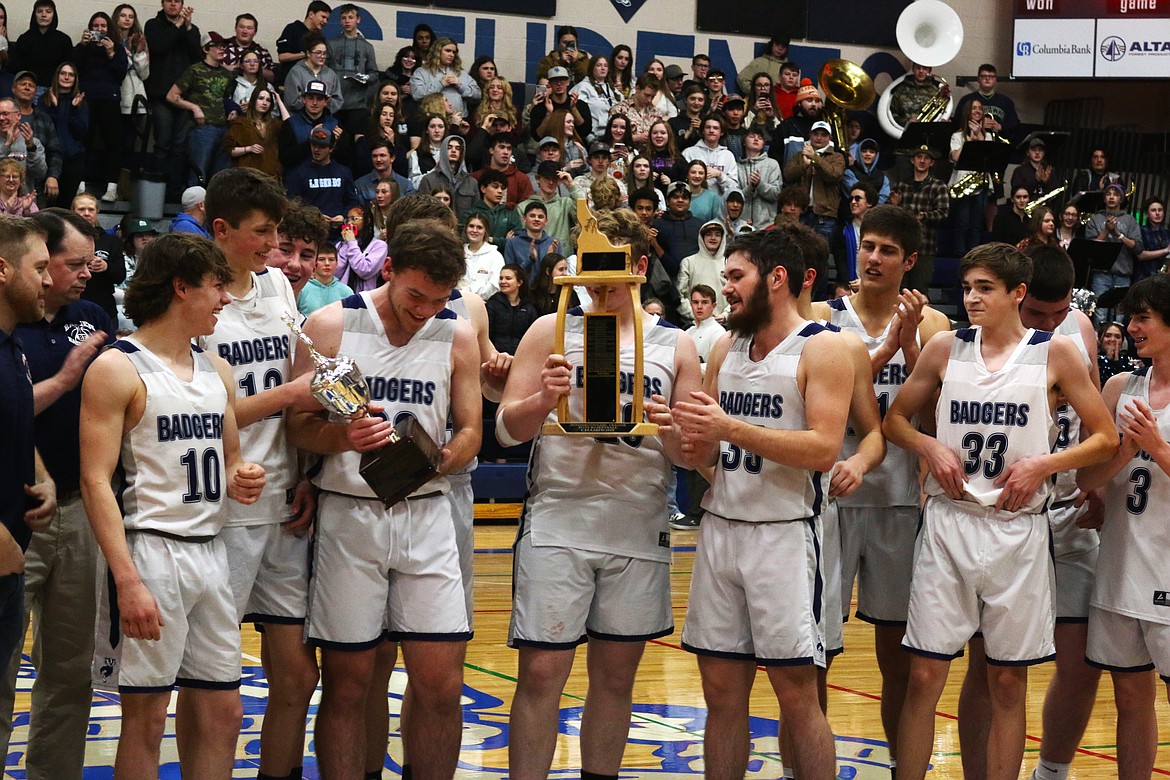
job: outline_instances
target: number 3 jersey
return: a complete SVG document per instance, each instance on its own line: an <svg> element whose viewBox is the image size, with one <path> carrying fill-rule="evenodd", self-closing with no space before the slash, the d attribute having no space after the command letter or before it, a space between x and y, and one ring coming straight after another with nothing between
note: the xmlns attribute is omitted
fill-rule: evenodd
<svg viewBox="0 0 1170 780"><path fill-rule="evenodd" d="M1137 618L1170 625L1170 569L1166 564L1166 554L1170 547L1170 526L1165 519L1170 500L1170 478L1145 451L1139 450L1121 469L1106 486L1104 492L1105 520L1100 530L1100 550L1092 602L1093 606ZM1138 400L1149 406L1150 369L1144 368L1129 376L1116 407L1117 422L1128 405ZM1160 437L1170 441L1170 407L1154 411Z"/></svg>
<svg viewBox="0 0 1170 780"><path fill-rule="evenodd" d="M189 381L179 378L166 364L130 336L113 344L126 355L138 373L147 393L141 420L123 436L120 456L123 478L121 500L126 530L151 530L178 537L214 536L221 530L227 517L224 505L226 485L222 436L227 397L223 382L211 360L199 347L192 345L193 373Z"/></svg>
<svg viewBox="0 0 1170 780"><path fill-rule="evenodd" d="M825 326L807 322L798 327L760 361L750 358L751 337L739 336L733 341L719 371L717 401L728 416L753 425L776 430L807 430L806 403L799 389L797 375L800 360L809 338L826 330ZM804 519L821 514L828 486L829 473L796 468L765 459L732 443L722 441L720 457L715 469L715 481L702 503L705 510L726 519L750 522L768 522Z"/></svg>
<svg viewBox="0 0 1170 780"><path fill-rule="evenodd" d="M1056 428L1049 408L1048 361L1051 333L1029 329L1000 369L992 373L985 367L981 351L981 328L975 327L956 330L936 411L936 438L959 457L966 480L964 499L986 506L995 506L1002 488L993 483L1015 462L1049 453L1055 440ZM1051 480L1045 479L1032 497L1020 511L1030 513L1042 511L1051 491ZM932 474L927 476L926 491L929 495L943 495L944 491Z"/></svg>
<svg viewBox="0 0 1170 780"><path fill-rule="evenodd" d="M291 332L279 317L288 311L300 321L290 284L281 272L272 270L252 275L252 290L222 309L213 335L199 338L200 346L224 359L231 366L237 398L244 398L277 387L291 379ZM285 409L240 428L239 433L242 460L259 464L265 469L266 484L258 500L251 505L229 502L227 514L229 526L249 526L284 522L290 518L290 508L299 475L296 450L289 444L285 424Z"/></svg>
<svg viewBox="0 0 1170 780"><path fill-rule="evenodd" d="M528 492L522 522L529 527L533 546L557 546L663 562L671 561L667 512L667 489L670 467L659 436L586 437L538 434L531 451L528 473ZM623 418L629 421L635 389L648 401L653 393L671 399L675 374L675 350L681 331L661 319L643 330L644 381L641 388L633 388L634 346L621 344L619 381ZM584 314L579 307L568 312L565 330L565 357L573 368L569 406L571 420L583 420L584 346ZM555 409L546 420L556 422Z"/></svg>

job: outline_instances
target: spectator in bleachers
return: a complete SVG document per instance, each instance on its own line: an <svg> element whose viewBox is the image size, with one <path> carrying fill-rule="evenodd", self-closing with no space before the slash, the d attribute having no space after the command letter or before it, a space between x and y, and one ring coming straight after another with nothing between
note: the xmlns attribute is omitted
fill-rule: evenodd
<svg viewBox="0 0 1170 780"><path fill-rule="evenodd" d="M1160 271L1165 265L1170 254L1170 230L1167 229L1165 201L1158 194L1146 198L1143 208L1146 218L1141 230L1143 249L1138 258L1138 269L1135 273L1135 281Z"/></svg>
<svg viewBox="0 0 1170 780"><path fill-rule="evenodd" d="M682 150L699 142L702 137L702 122L706 106L707 95L703 87L697 84L691 84L684 88L680 103L680 113L666 122L670 129L677 149Z"/></svg>
<svg viewBox="0 0 1170 780"><path fill-rule="evenodd" d="M394 63L384 71L385 75L398 86L400 93L399 103L405 108L409 108L417 104L411 93L410 80L419 62L419 57L414 47L409 45L399 49L396 53Z"/></svg>
<svg viewBox="0 0 1170 780"><path fill-rule="evenodd" d="M1103 386L1113 376L1119 373L1137 370L1141 365L1141 360L1130 354L1127 348L1128 344L1125 333L1125 328L1120 322L1102 322L1098 328L1098 353L1097 360L1100 382Z"/></svg>
<svg viewBox="0 0 1170 780"><path fill-rule="evenodd" d="M229 100L228 113L229 121L243 112L243 108L247 103L257 88L267 88L275 93L275 89L264 77L261 70L261 59L259 54L255 52L247 52L236 67L223 66L234 73L235 81Z"/></svg>
<svg viewBox="0 0 1170 780"><path fill-rule="evenodd" d="M997 134L1012 138L1020 120L1013 99L996 91L998 79L996 67L988 62L978 66L977 90L959 99L955 105L954 116L961 116L962 109L969 102L976 99L980 101L988 118L988 129Z"/></svg>
<svg viewBox="0 0 1170 780"><path fill-rule="evenodd" d="M487 241L490 224L488 219L484 214L471 213L467 219L465 229L465 251L466 271L458 286L460 290L472 292L486 300L498 291L499 273L505 263L503 256L499 248Z"/></svg>
<svg viewBox="0 0 1170 780"><path fill-rule="evenodd" d="M607 80L619 101L627 97L632 90L635 79L633 75L633 56L631 48L624 44L619 44L613 48L609 58L610 70Z"/></svg>
<svg viewBox="0 0 1170 780"><path fill-rule="evenodd" d="M753 227L762 228L773 224L778 208L778 198L783 185L782 174L778 163L765 154L766 138L764 126L752 125L743 139L744 155L738 164L738 187L744 198L744 217Z"/></svg>
<svg viewBox="0 0 1170 780"><path fill-rule="evenodd" d="M561 286L554 283L553 278L569 275L569 263L565 256L557 252L549 252L542 257L535 273L535 279L531 286L529 299L540 317L558 310ZM575 290L570 292L569 309L581 306Z"/></svg>
<svg viewBox="0 0 1170 780"><path fill-rule="evenodd" d="M738 74L736 80L741 94L751 94L751 81L756 74L762 72L767 73L773 81L779 80L781 68L788 60L788 52L790 44L790 38L787 34L774 33L767 43L764 52L749 62Z"/></svg>
<svg viewBox="0 0 1170 780"><path fill-rule="evenodd" d="M290 171L310 157L309 137L313 128L320 125L333 134L336 143L346 143L348 138L343 133L339 124L326 107L329 101L329 91L323 82L312 81L305 85L302 95L303 106L299 111L292 112L281 128L279 136L280 141L279 160L284 171Z"/></svg>
<svg viewBox="0 0 1170 780"><path fill-rule="evenodd" d="M388 252L386 241L375 237L373 220L368 209L361 206L350 208L341 230L342 240L337 247L337 270L334 274L357 292L372 290L378 285Z"/></svg>
<svg viewBox="0 0 1170 780"><path fill-rule="evenodd" d="M743 158L743 139L747 132L747 127L744 121L746 102L741 96L731 96L724 103L723 111L724 125L724 131L721 141L737 160Z"/></svg>
<svg viewBox="0 0 1170 780"><path fill-rule="evenodd" d="M19 162L10 158L0 159L0 215L22 217L30 216L39 210L36 204L36 191L24 191L24 172Z"/></svg>
<svg viewBox="0 0 1170 780"><path fill-rule="evenodd" d="M118 180L122 166L121 162L123 124L121 118L122 85L130 64L124 47L118 44L110 32L112 24L109 16L102 11L91 15L87 28L73 51L72 58L77 67L80 89L88 106L90 120L86 146L91 155L91 169L86 174L87 180L98 192L105 185L104 197L108 203L117 200ZM55 198L54 187L46 182L46 197ZM18 106L23 95L14 85L14 94L18 99ZM53 162L50 158L50 179L55 178ZM63 191L62 196L67 200L73 193Z"/></svg>
<svg viewBox="0 0 1170 780"><path fill-rule="evenodd" d="M590 140L601 134L612 108L622 100L608 81L610 66L609 58L599 53L593 56L588 63L587 75L570 88L570 94L574 94L589 107L593 127L586 130Z"/></svg>
<svg viewBox="0 0 1170 780"><path fill-rule="evenodd" d="M306 317L318 309L337 301L342 300L354 294L352 289L337 279L334 274L338 263L336 247L326 242L319 247L314 263L313 275L297 296L297 307L300 313Z"/></svg>
<svg viewBox="0 0 1170 780"><path fill-rule="evenodd" d="M949 216L950 200L947 185L932 175L931 171L938 156L935 150L922 146L913 152L910 159L913 172L911 177L897 183L892 190L888 203L908 210L918 219L923 231L917 261L914 267L904 278L904 286L928 295L938 246L937 230Z"/></svg>
<svg viewBox="0 0 1170 780"><path fill-rule="evenodd" d="M550 69L548 76L548 90L543 99L534 101L528 120L530 135L533 139L538 139L546 135L555 135L555 128L559 121L552 116L559 110L565 110L572 115L578 134L582 136L589 133L593 126L592 114L588 105L578 99L577 95L569 93L570 78L568 70L560 66ZM537 98L541 97L538 90Z"/></svg>
<svg viewBox="0 0 1170 780"><path fill-rule="evenodd" d="M1042 138L1036 137L1029 142L1026 152L1025 160L1016 169L1013 173L1010 184L1012 190L1022 186L1028 190L1032 199L1036 200L1057 187L1057 183L1053 176L1053 167L1046 158L1046 146Z"/></svg>
<svg viewBox="0 0 1170 780"><path fill-rule="evenodd" d="M702 138L700 142L682 151L682 156L687 162L702 161L706 169L706 188L712 191L721 198L726 196L729 192L738 188L738 161L728 148L721 143L725 127L723 120L717 114L707 116L702 123ZM688 178L693 170L688 165ZM692 201L692 212L696 204Z"/></svg>
<svg viewBox="0 0 1170 780"><path fill-rule="evenodd" d="M392 159L405 158L410 150L410 141L399 132L395 105L387 104L380 104L373 109L376 113L366 113L366 122L354 142L354 156L352 168L355 177L362 177L370 172L370 151L375 143L385 143L393 150ZM409 172L408 164L405 169Z"/></svg>
<svg viewBox="0 0 1170 780"><path fill-rule="evenodd" d="M304 202L316 206L329 221L340 227L348 210L360 205L351 171L345 166L333 159L333 151L336 140L335 135L322 125L317 125L310 133L310 158L286 172L285 182L290 198L300 197Z"/></svg>
<svg viewBox="0 0 1170 780"><path fill-rule="evenodd" d="M657 82L657 90L653 102L654 109L665 118L670 118L677 115L678 109L676 102L676 96L667 84L665 65L661 60L654 58L647 63L642 74L652 76Z"/></svg>
<svg viewBox="0 0 1170 780"><path fill-rule="evenodd" d="M866 138L860 141L855 161L845 169L842 180L842 192L848 194L855 184L863 182L872 186L877 194L877 201L871 205L884 204L888 199L891 185L888 177L879 166L880 151L877 142L871 138Z"/></svg>
<svg viewBox="0 0 1170 780"><path fill-rule="evenodd" d="M679 149L671 124L661 119L651 126L647 142L641 146L640 153L649 160L655 181L655 186L664 191L671 182L685 176L685 161Z"/></svg>
<svg viewBox="0 0 1170 780"><path fill-rule="evenodd" d="M590 144L588 162L589 168L582 174L574 178L574 182L583 190L588 191L595 181L604 178L613 178L610 168L611 154L609 146L602 141L596 141ZM618 182L621 193L621 201L625 202L627 193L623 185Z"/></svg>
<svg viewBox="0 0 1170 780"><path fill-rule="evenodd" d="M716 192L709 188L710 179L707 166L702 160L695 159L688 164L684 181L688 186L691 196L689 209L692 215L701 222L722 218L724 211L724 205L723 200Z"/></svg>
<svg viewBox="0 0 1170 780"><path fill-rule="evenodd" d="M32 128L33 137L43 145L47 170L43 174L26 176L26 183L29 188L43 194L50 199L55 199L59 192L59 179L63 163L63 157L54 122L46 113L35 111L35 98L39 89L32 73L26 70L16 75L13 85L13 100L19 115L19 122Z"/></svg>
<svg viewBox="0 0 1170 780"><path fill-rule="evenodd" d="M516 127L518 118L513 101L513 95L511 86L506 79L497 76L489 81L483 91L484 97L477 107L473 119L474 124L486 132L491 132L493 118L505 118L512 127Z"/></svg>
<svg viewBox="0 0 1170 780"><path fill-rule="evenodd" d="M201 236L210 240L212 237L210 232L205 225L206 219L205 201L206 195L206 189L201 186L193 186L186 189L182 194L180 204L182 210L171 221L169 230L173 233L178 232L190 233Z"/></svg>
<svg viewBox="0 0 1170 780"><path fill-rule="evenodd" d="M584 172L588 166L588 153L583 141L578 132L576 120L571 112L562 109L553 112L548 121L549 135L543 138L539 145L539 150L547 150L547 138L553 138L558 143L559 160L570 173L576 175Z"/></svg>
<svg viewBox="0 0 1170 780"><path fill-rule="evenodd" d="M495 171L502 174L506 181L506 191L505 204L508 209L515 209L518 203L527 199L533 195L532 185L526 174L520 171L512 161L513 155L513 139L510 134L496 133L490 138L488 166L472 174L478 181L486 171Z"/></svg>
<svg viewBox="0 0 1170 780"><path fill-rule="evenodd" d="M951 199L950 209L954 219L954 254L961 257L973 247L982 243L985 214L989 199L992 195L990 178L974 173L979 183L971 192ZM978 141L993 140L992 132L985 130L983 105L977 98L964 104L963 112L959 117L959 129L952 134L950 141L950 159L953 164L957 162L967 141ZM948 182L953 192L961 181L970 181L974 172L955 167ZM1023 236L1022 224L1019 228L1020 235L1013 240L999 239L1015 245ZM1012 192L1018 188L1013 185Z"/></svg>
<svg viewBox="0 0 1170 780"><path fill-rule="evenodd" d="M90 266L91 277L82 293L82 298L93 302L102 307L113 322L117 323L117 310L114 294L115 287L125 281L126 273L125 261L120 238L105 231L99 222L99 199L91 193L86 192L76 195L72 200L70 206L72 211L82 217L94 228L95 240L95 254Z"/></svg>
<svg viewBox="0 0 1170 780"><path fill-rule="evenodd" d="M690 208L692 199L691 188L684 180L672 184L667 191L667 211L652 223L653 229L657 231L655 240L662 249L661 260L664 267L671 279L677 279L682 259L694 253L699 237L699 229L703 223L692 214Z"/></svg>
<svg viewBox="0 0 1170 780"><path fill-rule="evenodd" d="M447 123L443 116L438 114L431 114L426 117L424 125L424 134L418 147L408 153L409 161L409 178L413 185L417 188L423 177L434 169L437 162L443 155L445 149L443 140L451 134Z"/></svg>
<svg viewBox="0 0 1170 780"><path fill-rule="evenodd" d="M541 259L548 253L559 251L559 241L546 232L547 214L544 204L538 201L530 201L524 206L523 219L523 227L507 240L504 247L504 262L518 265L525 270L526 281L534 279Z"/></svg>
<svg viewBox="0 0 1170 780"><path fill-rule="evenodd" d="M557 67L566 69L575 83L588 75L590 57L589 53L579 49L577 32L574 26L564 25L557 28L556 36L557 42L556 48L548 53L538 64L535 74L537 78L547 77L550 70Z"/></svg>
<svg viewBox="0 0 1170 780"><path fill-rule="evenodd" d="M389 207L401 196L402 192L397 182L393 180L382 180L375 183L373 200L367 204L370 211L374 226L374 237L386 240L386 227L389 214Z"/></svg>
<svg viewBox="0 0 1170 780"><path fill-rule="evenodd" d="M841 195L840 183L846 166L846 156L832 146L831 129L828 122L814 122L809 135L809 141L798 155L793 156L785 166L783 172L785 181L793 183L810 192L811 203L802 220L828 241L832 239L836 227Z"/></svg>
<svg viewBox="0 0 1170 780"><path fill-rule="evenodd" d="M1021 187L1012 189L1010 205L1000 209L995 218L992 230L992 240L1009 244L1016 245L1027 237L1029 218L1025 208L1030 201L1030 194L1026 188ZM961 250L956 249L956 253L965 252L972 247L967 247ZM956 202L952 199L952 208Z"/></svg>
<svg viewBox="0 0 1170 780"><path fill-rule="evenodd" d="M12 42L10 39L7 24L7 12L2 2L0 4L0 68L4 68L9 61Z"/></svg>
<svg viewBox="0 0 1170 780"><path fill-rule="evenodd" d="M127 213L121 221L120 231L122 238L123 263L126 273L122 283L116 286L114 294L119 316L117 323L118 334L122 335L132 332L136 329L134 324L125 314L123 306L125 289L135 272L138 259L147 245L159 236L152 223Z"/></svg>
<svg viewBox="0 0 1170 780"><path fill-rule="evenodd" d="M386 181L392 182L400 195L409 194L416 190L410 181L398 175L393 169L393 163L396 151L386 140L375 140L370 146L369 156L371 168L370 172L358 178L355 182L359 198L364 203L368 205L375 199L377 185L381 182Z"/></svg>
<svg viewBox="0 0 1170 780"><path fill-rule="evenodd" d="M1086 226L1085 237L1093 240L1122 244L1117 258L1108 272L1093 271L1090 278L1091 291L1098 296L1112 288L1129 286L1143 248L1140 228L1133 216L1122 210L1124 191L1120 183L1112 182L1105 185L1103 195L1105 208L1092 216ZM1095 322L1104 322L1111 311L1098 307L1094 315Z"/></svg>
<svg viewBox="0 0 1170 780"><path fill-rule="evenodd" d="M808 141L812 126L816 122L821 120L823 109L823 100L818 88L807 78L802 81L797 93L797 99L791 115L784 119L773 136L769 149L769 156L781 163L783 168L793 157L799 154Z"/></svg>
<svg viewBox="0 0 1170 780"><path fill-rule="evenodd" d="M170 89L186 70L204 57L199 28L192 23L193 8L184 5L183 0L161 0L162 7L156 16L145 23L144 34L151 54L149 75L144 82L149 101L153 127L154 161L153 170L165 172L167 180L167 201L176 202L187 183L187 138L190 127L190 113L182 107L173 105L167 100Z"/></svg>
<svg viewBox="0 0 1170 780"><path fill-rule="evenodd" d="M120 107L122 115L123 147L123 167L137 169L140 161L127 159L126 152L133 149L134 139L139 132L147 110L145 105L140 105L135 112L135 98L146 98L145 81L150 73L150 56L146 38L141 27L135 8L129 4L123 3L116 6L112 15L114 25L110 34L125 53L129 66L120 87ZM65 195L69 195L69 190L63 190Z"/></svg>
<svg viewBox="0 0 1170 780"><path fill-rule="evenodd" d="M57 8L54 0L36 0L30 15L29 28L10 46L8 70L15 72L26 70L33 72L37 84L48 85L57 66L61 63L70 59L73 44L69 36L58 29L59 21Z"/></svg>
<svg viewBox="0 0 1170 780"><path fill-rule="evenodd" d="M45 178L48 169L45 148L40 140L35 137L32 125L19 121L21 114L12 98L0 98L0 158L10 157L23 162L26 182Z"/></svg>
<svg viewBox="0 0 1170 780"><path fill-rule="evenodd" d="M856 182L848 189L849 200L848 204L850 219L841 225L830 242L831 252L835 267L836 282L844 284L853 292L857 289L861 270L856 263L861 240L860 236L861 222L868 210L878 204L878 196L873 187L867 182Z"/></svg>
<svg viewBox="0 0 1170 780"><path fill-rule="evenodd" d="M521 221L513 209L506 205L507 189L507 177L499 171L489 169L479 172L478 178L472 177L478 186L480 197L470 208L465 215L482 214L489 222L489 240L503 251L507 239L521 230Z"/></svg>
<svg viewBox="0 0 1170 780"><path fill-rule="evenodd" d="M1087 191L1103 191L1107 185L1114 183L1120 184L1124 187L1125 183L1120 174L1109 170L1109 162L1107 150L1097 145L1091 151L1089 168L1078 170L1071 180L1068 192L1074 194Z"/></svg>
<svg viewBox="0 0 1170 780"><path fill-rule="evenodd" d="M794 109L799 97L799 92L801 87L800 70L799 66L792 62L787 62L781 66L779 77L775 84L772 95L778 123L793 115Z"/></svg>
<svg viewBox="0 0 1170 780"><path fill-rule="evenodd" d="M498 287L500 289L485 302L489 325L489 337L494 347L500 352L513 354L527 330L538 319L539 314L533 305L528 301L527 290L528 285L525 270L518 265L506 264L500 271Z"/></svg>
<svg viewBox="0 0 1170 780"><path fill-rule="evenodd" d="M676 279L679 320L675 320L688 327L695 322L691 308L691 290L698 284L722 289L723 283L722 279L725 262L723 251L727 234L725 227L720 220L711 220L701 226L697 243L692 252L682 260ZM723 315L727 307L726 301L719 295L714 301L716 314Z"/></svg>
<svg viewBox="0 0 1170 780"><path fill-rule="evenodd" d="M343 127L352 134L364 132L370 97L376 88L378 69L375 50L359 29L361 18L358 6L347 2L338 9L342 31L340 35L328 41L328 62L339 78L342 104L336 114Z"/></svg>
<svg viewBox="0 0 1170 780"><path fill-rule="evenodd" d="M421 194L435 194L440 185L449 194L451 207L455 214L459 223L463 224L470 209L479 198L479 189L476 182L469 174L464 163L465 142L463 138L452 133L443 140L440 153L434 169L420 180L417 189Z"/></svg>
<svg viewBox="0 0 1170 780"><path fill-rule="evenodd" d="M482 95L480 88L472 77L463 68L457 45L451 38L440 37L432 47L425 64L415 70L411 78L411 89L413 97L420 101L430 94L441 93L451 105L454 112L463 117L468 116L465 98L478 101Z"/></svg>
<svg viewBox="0 0 1170 780"><path fill-rule="evenodd" d="M193 125L187 135L187 151L191 170L188 183L207 183L214 174L228 167L229 163L223 144L227 129L225 98L229 93L233 79L232 74L221 66L224 44L224 38L213 31L203 34L201 41L205 59L188 67L173 84L167 94L167 100L172 105L190 112Z"/></svg>
<svg viewBox="0 0 1170 780"><path fill-rule="evenodd" d="M536 192L529 198L517 205L517 213L522 215L528 203L539 201L544 205L547 217L546 232L558 240L561 248L567 252L571 251L573 246L572 230L576 223L576 200L587 196L568 172L561 169L557 163L551 160L542 160L533 172L537 185Z"/></svg>
<svg viewBox="0 0 1170 780"><path fill-rule="evenodd" d="M254 52L260 63L259 75L267 82L274 83L276 78L276 66L269 51L255 40L258 29L258 22L255 16L250 13L242 13L236 17L233 36L226 41L222 66L232 70L240 68L246 55Z"/></svg>
<svg viewBox="0 0 1170 780"><path fill-rule="evenodd" d="M1067 250L1072 239L1084 237L1084 227L1081 223L1079 210L1075 204L1068 204L1061 210L1056 234L1057 240L1062 249Z"/></svg>
<svg viewBox="0 0 1170 780"><path fill-rule="evenodd" d="M773 226L788 223L796 223L800 221L800 217L809 206L809 193L798 186L786 186L781 190L778 200L778 210Z"/></svg>
<svg viewBox="0 0 1170 780"><path fill-rule="evenodd" d="M85 96L78 88L76 67L71 63L66 62L58 66L49 90L40 100L36 110L45 114L52 120L60 147L62 160L57 203L68 203L81 184L84 176L87 149L85 144L88 133L89 111Z"/></svg>
<svg viewBox="0 0 1170 780"><path fill-rule="evenodd" d="M305 59L307 55L304 38L311 33L319 33L328 21L332 10L330 6L322 0L312 0L308 5L304 19L291 22L285 26L277 40L276 48L280 71L277 75L278 85L283 84L293 66Z"/></svg>
<svg viewBox="0 0 1170 780"><path fill-rule="evenodd" d="M412 35L412 46L418 56L420 66L424 63L435 40L435 34L433 29L426 23L420 23L415 26Z"/></svg>
<svg viewBox="0 0 1170 780"><path fill-rule="evenodd" d="M1053 211L1044 205L1034 210L1027 223L1027 236L1017 244L1017 249L1028 254L1032 248L1043 246L1060 247L1055 235L1056 229L1056 219Z"/></svg>
<svg viewBox="0 0 1170 780"><path fill-rule="evenodd" d="M718 69L710 69L708 73L706 87L706 106L703 114L709 115L721 110L723 103L729 95L725 85L726 77L723 71Z"/></svg>
<svg viewBox="0 0 1170 780"><path fill-rule="evenodd" d="M279 96L274 90L266 86L255 90L245 105L242 115L232 120L224 139L224 145L233 167L250 167L278 178L282 175L279 151L279 142L281 129L290 116ZM274 109L279 112L279 116L273 116Z"/></svg>
<svg viewBox="0 0 1170 780"><path fill-rule="evenodd" d="M626 115L616 111L609 117L602 135L598 140L610 147L611 157L611 173L615 171L621 171L623 175L630 156L634 153L635 148L630 136L630 120Z"/></svg>
<svg viewBox="0 0 1170 780"><path fill-rule="evenodd" d="M632 158L628 166L624 182L628 192L632 192L641 189L648 189L657 194L659 201L659 206L658 210L665 211L665 186L655 173L649 159L639 153Z"/></svg>
<svg viewBox="0 0 1170 780"><path fill-rule="evenodd" d="M753 77L751 92L746 97L748 112L745 119L745 124L749 126L758 126L764 130L766 139L770 139L772 132L778 127L780 119L776 110L773 97L774 87L772 78L768 73L760 72Z"/></svg>
<svg viewBox="0 0 1170 780"><path fill-rule="evenodd" d="M663 84L666 94L669 98L674 109L674 111L669 115L673 116L677 115L678 107L678 102L682 95L683 86L686 79L686 75L682 68L674 64L670 64L665 68L663 79Z"/></svg>
<svg viewBox="0 0 1170 780"><path fill-rule="evenodd" d="M285 104L293 111L300 109L303 104L303 94L309 83L323 84L329 96L328 108L335 117L343 105L339 75L326 64L328 53L328 45L320 32L308 33L304 38L305 57L288 69L284 84Z"/></svg>

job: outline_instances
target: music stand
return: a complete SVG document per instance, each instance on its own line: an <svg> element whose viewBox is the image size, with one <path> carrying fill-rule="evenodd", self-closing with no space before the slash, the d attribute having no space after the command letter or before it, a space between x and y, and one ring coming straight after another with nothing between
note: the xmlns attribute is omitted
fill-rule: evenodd
<svg viewBox="0 0 1170 780"><path fill-rule="evenodd" d="M1069 201L1070 205L1076 205L1080 214L1094 214L1104 209L1105 207L1102 190L1090 190L1075 193Z"/></svg>
<svg viewBox="0 0 1170 780"><path fill-rule="evenodd" d="M898 142L898 153L911 155L924 145L943 156L950 144L950 138L954 131L955 122L948 120L933 122L909 122L901 138Z"/></svg>
<svg viewBox="0 0 1170 780"><path fill-rule="evenodd" d="M1069 245L1068 252L1073 261L1076 279L1080 282L1077 286L1090 289L1091 272L1095 271L1109 273L1116 261L1122 247L1120 242L1099 241L1085 238L1074 238Z"/></svg>
<svg viewBox="0 0 1170 780"><path fill-rule="evenodd" d="M1102 293L1097 302L1097 308L1114 311L1125 298L1130 288L1130 286L1111 288Z"/></svg>
<svg viewBox="0 0 1170 780"><path fill-rule="evenodd" d="M1023 141L1016 145L1016 153L1012 155L1012 162L1021 162L1027 157L1027 153L1033 140L1038 139L1043 142L1045 150L1045 160L1050 165L1054 165L1054 154L1071 138L1071 133L1067 131L1054 131L1043 129L1037 129L1026 136Z"/></svg>
<svg viewBox="0 0 1170 780"><path fill-rule="evenodd" d="M1013 148L1010 144L994 141L968 141L963 144L961 152L954 166L956 170L987 173L1000 173L1006 168Z"/></svg>

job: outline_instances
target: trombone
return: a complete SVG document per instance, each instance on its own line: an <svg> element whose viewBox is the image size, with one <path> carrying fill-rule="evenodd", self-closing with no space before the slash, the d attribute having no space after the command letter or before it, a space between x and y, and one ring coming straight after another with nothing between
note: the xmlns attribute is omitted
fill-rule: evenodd
<svg viewBox="0 0 1170 780"><path fill-rule="evenodd" d="M1023 209L1027 217L1031 218L1034 212L1051 201L1059 196L1067 190L1068 182L1066 179L1064 185L1049 192L1037 199L1028 203Z"/></svg>

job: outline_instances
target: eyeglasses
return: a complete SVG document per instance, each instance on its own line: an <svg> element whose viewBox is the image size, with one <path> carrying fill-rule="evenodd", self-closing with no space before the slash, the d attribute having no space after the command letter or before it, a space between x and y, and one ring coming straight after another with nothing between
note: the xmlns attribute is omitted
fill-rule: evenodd
<svg viewBox="0 0 1170 780"><path fill-rule="evenodd" d="M707 80L712 81L717 81L722 82L726 79L722 76L708 76Z"/></svg>
<svg viewBox="0 0 1170 780"><path fill-rule="evenodd" d="M860 202L865 200L865 197L860 195L853 195L849 198L851 202Z"/></svg>

